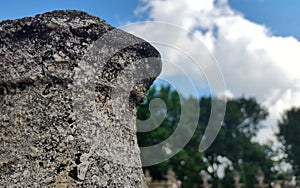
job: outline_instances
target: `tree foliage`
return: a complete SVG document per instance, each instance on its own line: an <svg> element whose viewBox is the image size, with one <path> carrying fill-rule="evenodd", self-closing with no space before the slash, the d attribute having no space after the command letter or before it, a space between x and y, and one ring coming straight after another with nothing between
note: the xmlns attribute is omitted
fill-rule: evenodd
<svg viewBox="0 0 300 188"><path fill-rule="evenodd" d="M279 132L277 136L284 146L283 150L284 150L287 155L286 160L292 165L295 175L300 176L300 108L292 108L284 113L281 120L279 122Z"/></svg>
<svg viewBox="0 0 300 188"><path fill-rule="evenodd" d="M154 179L162 179L164 174L167 172L168 167L172 166L178 178L183 181L183 187L191 187L201 184L200 172L203 170L208 170L211 176L214 187L233 187L233 174L235 170L241 174L241 178L246 187L252 187L256 182L255 175L260 167L264 172L267 180L273 179L271 169L273 164L270 158L270 148L252 141L253 138L261 127L261 121L267 117L267 111L252 98L248 99L244 98L228 100L226 112L222 127L217 137L212 145L205 152L201 153L197 150L211 113L211 98L202 98L198 100L192 97L180 101L177 92L168 87L162 87L159 89L152 88L149 92L146 101L138 107L138 119L146 119L150 117L148 106L151 100L155 98L159 98L163 100L167 107L167 114L165 119L161 125L153 131L144 133L138 132L138 142L140 146L147 146L157 144L168 138L176 128L181 115L180 103L190 102L191 103L199 103L201 109L199 118L197 128L188 144L182 150L169 160L157 165L147 167ZM188 128L189 118L193 118L193 111L190 111L190 116L186 115L180 118L187 118L186 125ZM223 168L225 170L224 177L220 177L219 171ZM227 160L229 165L225 165L223 159Z"/></svg>

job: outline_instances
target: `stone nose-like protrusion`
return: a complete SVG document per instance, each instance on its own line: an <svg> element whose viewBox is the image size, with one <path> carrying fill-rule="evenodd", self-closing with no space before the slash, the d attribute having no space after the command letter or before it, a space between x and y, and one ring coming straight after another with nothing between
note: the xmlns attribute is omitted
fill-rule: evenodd
<svg viewBox="0 0 300 188"><path fill-rule="evenodd" d="M80 186L85 187L95 186L106 187L144 187L145 183L141 166L140 155L136 137L134 107L144 100L146 91L161 71L160 55L150 44L130 34L114 28L98 18L79 11L56 11L31 17L0 22L0 156L0 185L23 187L29 186L72 187Z"/></svg>

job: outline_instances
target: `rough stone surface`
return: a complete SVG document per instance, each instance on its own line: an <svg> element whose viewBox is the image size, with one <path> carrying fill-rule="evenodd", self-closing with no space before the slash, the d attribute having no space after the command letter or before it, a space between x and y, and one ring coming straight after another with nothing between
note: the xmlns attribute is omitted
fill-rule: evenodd
<svg viewBox="0 0 300 188"><path fill-rule="evenodd" d="M135 118L135 106L143 101L147 90L161 70L160 54L148 43L132 35L112 27L99 18L91 16L83 12L71 11L56 11L22 19L4 21L0 23L0 148L0 187L146 187L141 166L140 155L136 137Z"/></svg>

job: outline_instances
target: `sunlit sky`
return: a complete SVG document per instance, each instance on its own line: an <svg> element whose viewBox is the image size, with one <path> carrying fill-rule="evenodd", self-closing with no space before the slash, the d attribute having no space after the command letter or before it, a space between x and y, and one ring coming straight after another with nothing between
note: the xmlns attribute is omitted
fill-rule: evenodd
<svg viewBox="0 0 300 188"><path fill-rule="evenodd" d="M138 21L161 21L173 24L193 32L207 47L219 63L226 85L226 95L233 97L248 96L254 97L270 111L270 118L264 123L270 128L261 132L260 138L268 138L276 129L275 125L283 111L294 106L300 106L300 41L299 10L300 4L299 0L284 1L280 0L140 0L112 0L108 1L100 0L67 0L63 1L59 0L44 1L40 0L16 0L3 2L0 8L0 20L13 19L29 16L57 9L77 9L102 18L112 25L118 27ZM190 45L189 39L181 38L178 45ZM167 37L165 33L157 36L157 41ZM191 48L187 53L196 54L198 49ZM147 31L144 36L149 35L153 31ZM174 41L178 40L175 35Z"/></svg>
<svg viewBox="0 0 300 188"><path fill-rule="evenodd" d="M101 0L95 1L89 0L85 1L79 0L68 0L64 1L56 0L47 1L31 0L16 0L12 1L8 1L2 2L0 9L0 20L20 18L26 16L32 16L36 14L58 9L75 9L82 10L102 18L114 26L118 26L128 22L145 20L147 18L140 15L136 16L134 13L135 9L142 3L137 0L113 0L107 1ZM265 25L270 28L273 34L281 36L293 36L300 39L300 25L299 23L300 13L299 9L300 5L300 1L296 0L289 0L288 2L280 0L229 0L228 3L233 9L243 14L248 19L257 23Z"/></svg>

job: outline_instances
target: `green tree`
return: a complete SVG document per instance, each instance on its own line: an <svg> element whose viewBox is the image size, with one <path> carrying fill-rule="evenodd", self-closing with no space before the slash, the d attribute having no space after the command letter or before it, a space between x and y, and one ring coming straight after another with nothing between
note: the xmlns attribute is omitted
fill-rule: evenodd
<svg viewBox="0 0 300 188"><path fill-rule="evenodd" d="M284 113L281 120L280 120L278 125L279 127L279 132L277 135L279 139L282 143L284 146L283 150L287 155L286 160L292 165L295 175L300 176L300 108L292 108Z"/></svg>
<svg viewBox="0 0 300 188"><path fill-rule="evenodd" d="M179 96L176 92L169 87L163 87L159 89L154 88L150 89L148 93L146 101L138 107L138 114L137 112L138 119L143 120L148 119L151 115L148 109L149 104L152 99L158 98L162 99L166 103L167 111L165 119L159 127L154 130L150 132L138 132L138 142L140 146L147 146L156 144L161 142L168 138L173 132L176 128L179 122L181 111L181 103L198 103L196 99L192 98L186 99L180 102ZM207 167L206 163L202 162L201 160L203 157L203 153L198 152L199 142L198 144L199 139L192 139L187 146L170 159L160 164L149 167L147 167L150 171L153 178L158 179L162 179L167 172L168 168L172 167L176 174L178 178L183 181L183 187L191 187L191 185L199 184L199 172ZM188 129L189 125L190 119L194 117L192 111L191 112L187 112L181 121L186 122L185 126L187 127L186 131L191 131ZM199 138L200 132L199 127L193 137L197 137L196 134L197 134ZM197 143L193 142L197 140ZM197 123L198 119L195 120Z"/></svg>
<svg viewBox="0 0 300 188"><path fill-rule="evenodd" d="M157 144L168 138L176 128L179 120L181 112L180 103L186 103L186 102L199 104L201 110L197 128L188 144L177 154L169 160L157 165L147 167L150 171L153 178L158 179L163 178L163 174L166 174L168 167L172 166L179 179L183 181L183 187L190 187L201 184L200 171L209 169L214 187L233 187L233 175L235 170L239 172L246 188L251 188L256 183L255 176L259 168L262 168L268 182L272 177L273 172L271 170L273 164L270 158L271 149L267 146L261 145L251 140L262 126L260 122L267 117L267 111L252 98L247 99L243 98L229 100L227 104L227 108L222 127L216 139L206 152L200 153L198 148L211 113L211 98L202 98L198 100L191 97L180 101L177 93L169 87L161 87L160 89L152 88L149 92L146 101L138 107L138 119L146 119L150 117L150 113L148 107L151 100L155 98L159 98L163 100L167 107L167 114L165 119L159 127L153 131L144 133L138 132L138 141L140 146L147 146ZM218 171L225 162L220 159L225 159L229 162L228 166L223 167L225 170L224 178L218 177ZM189 125L189 119L193 118L193 111L191 111L184 116L187 128Z"/></svg>
<svg viewBox="0 0 300 188"><path fill-rule="evenodd" d="M255 175L259 168L263 170L266 176L266 181L269 181L274 178L274 172L271 171L273 164L271 157L272 152L270 147L252 141L258 130L262 127L261 122L263 120L267 117L267 111L257 103L255 99L251 98L248 99L242 98L238 99L232 99L227 102L227 108L223 124L218 136L211 146L208 149L205 153L205 156L210 164L210 166L215 166L214 171L210 173L214 178L214 182L215 186L222 183L223 187L233 187L233 172L237 170L240 174L243 182L247 188L253 187L256 182ZM217 175L218 166L223 164L220 160L220 157L228 159L231 164L227 167L224 179L220 181ZM207 119L205 116L202 124L206 124Z"/></svg>

